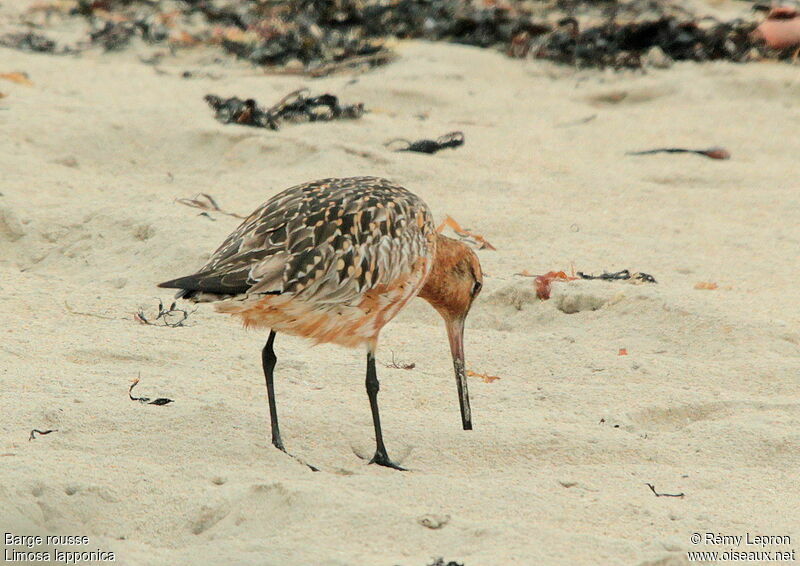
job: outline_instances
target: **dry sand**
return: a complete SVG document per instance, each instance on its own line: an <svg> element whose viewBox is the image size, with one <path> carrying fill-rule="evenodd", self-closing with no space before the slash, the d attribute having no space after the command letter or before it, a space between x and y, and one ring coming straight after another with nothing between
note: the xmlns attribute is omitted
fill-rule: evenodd
<svg viewBox="0 0 800 566"><path fill-rule="evenodd" d="M202 58L166 60L158 73L129 54L59 57L0 50L0 72L25 71L33 86L0 80L0 309L3 325L0 346L0 530L22 534L64 533L90 536L89 548L115 551L118 564L423 566L438 556L472 565L684 565L687 550L726 550L689 542L693 532L787 534L800 551L798 468L800 464L800 302L797 289L800 212L797 178L800 78L790 64L684 64L646 74L581 71L509 59L493 51L412 41L399 44L400 61L368 73L313 80L265 75L239 64L199 65ZM154 285L197 268L239 221L218 214L213 221L174 199L209 192L227 209L245 214L283 188L316 178L367 174L389 177L425 198L438 218L449 215L487 237L498 250L478 252L488 278L467 323L467 366L501 377L492 383L471 379L474 432L462 432L444 327L428 305L418 300L383 331L379 360L415 362L414 370L380 368L382 416L389 453L412 470L405 474L365 464L373 444L362 353L278 336L277 391L284 438L289 450L323 469L316 474L271 447L259 353L265 337L202 305L183 329L140 325L131 315L172 296ZM276 132L217 124L202 99L205 94L253 96L266 105L299 86L337 93L345 103L363 101L372 112L359 121L293 125ZM658 285L592 282L555 283L550 301L536 300L532 280L514 274L571 268L591 272L628 268L654 274ZM392 137L431 137L463 129L467 145L432 156L390 152L381 145ZM661 146L725 146L734 158L717 162L694 155L624 156L625 151ZM129 401L126 388L138 374L138 394L176 400L163 408ZM438 530L420 524L426 517L450 519ZM655 497L645 483L685 498ZM713 292L694 289L701 280L719 284ZM29 441L32 428L59 430ZM200 78L182 79L183 70L201 71Z"/></svg>

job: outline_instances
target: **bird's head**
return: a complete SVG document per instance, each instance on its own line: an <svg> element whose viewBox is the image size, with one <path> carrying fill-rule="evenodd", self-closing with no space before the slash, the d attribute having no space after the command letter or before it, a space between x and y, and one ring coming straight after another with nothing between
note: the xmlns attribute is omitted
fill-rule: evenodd
<svg viewBox="0 0 800 566"><path fill-rule="evenodd" d="M431 304L444 319L448 334L457 382L463 427L466 431L472 429L468 392L465 372L463 338L465 320L474 300L482 288L483 276L480 264L476 255L467 245L462 242L437 234L436 257L430 273L419 295Z"/></svg>

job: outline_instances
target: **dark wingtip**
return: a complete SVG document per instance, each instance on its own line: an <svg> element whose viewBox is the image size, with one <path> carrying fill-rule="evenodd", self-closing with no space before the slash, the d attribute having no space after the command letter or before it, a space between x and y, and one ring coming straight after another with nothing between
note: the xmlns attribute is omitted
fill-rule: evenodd
<svg viewBox="0 0 800 566"><path fill-rule="evenodd" d="M196 290L184 288L186 278L180 278L164 282L158 284L157 287L162 288L168 288L179 289L174 298L177 299L187 298L191 298L194 294Z"/></svg>
<svg viewBox="0 0 800 566"><path fill-rule="evenodd" d="M218 272L210 271L202 272L168 281L158 284L158 287L184 289L190 292L200 292L223 295L234 295L246 293L251 286L247 282L247 271L245 267L236 272Z"/></svg>
<svg viewBox="0 0 800 566"><path fill-rule="evenodd" d="M181 279L176 279L168 281L157 284L157 287L162 288L181 288L181 287L180 283Z"/></svg>

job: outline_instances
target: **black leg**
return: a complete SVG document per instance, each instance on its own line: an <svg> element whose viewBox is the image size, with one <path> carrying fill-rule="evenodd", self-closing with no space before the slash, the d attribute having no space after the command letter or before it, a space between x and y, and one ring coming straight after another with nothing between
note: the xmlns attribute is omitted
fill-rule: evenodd
<svg viewBox="0 0 800 566"><path fill-rule="evenodd" d="M280 450L286 452L281 439L278 421L274 391L273 378L273 374L277 359L273 347L275 337L276 333L271 330L267 341L262 351L262 363L266 381L271 424L272 444Z"/></svg>
<svg viewBox="0 0 800 566"><path fill-rule="evenodd" d="M370 403L374 426L376 442L376 451L370 462L383 466L405 471L405 469L392 462L389 458L383 441L377 399L377 395L380 388L377 377L374 354L368 351L367 360L366 388Z"/></svg>
<svg viewBox="0 0 800 566"><path fill-rule="evenodd" d="M271 330L267 341L262 351L262 363L265 376L267 390L271 424L272 444L281 451L288 454L285 449L281 438L278 421L274 391L273 378L274 369L277 361L273 346L276 333ZM289 455L305 465L313 471L319 471L317 468L290 454Z"/></svg>

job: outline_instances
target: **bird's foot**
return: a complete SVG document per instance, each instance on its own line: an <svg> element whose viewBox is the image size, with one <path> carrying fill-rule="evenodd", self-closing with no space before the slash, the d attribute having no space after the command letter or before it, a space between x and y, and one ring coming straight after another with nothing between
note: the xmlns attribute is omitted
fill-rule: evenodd
<svg viewBox="0 0 800 566"><path fill-rule="evenodd" d="M288 453L279 438L277 442L273 438L273 443L274 447L278 449L298 462L308 467L311 471L316 472L320 471L319 469L309 464L300 458L292 454Z"/></svg>
<svg viewBox="0 0 800 566"><path fill-rule="evenodd" d="M308 463L297 457L293 456L292 456L295 460L309 468L312 472L319 472L320 470L314 466Z"/></svg>
<svg viewBox="0 0 800 566"><path fill-rule="evenodd" d="M375 464L386 467L401 471L407 471L407 469L400 466L391 461L385 451L376 450L376 451L373 457L369 462L369 464Z"/></svg>

